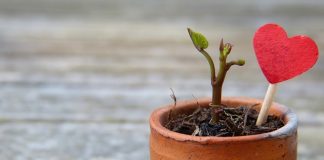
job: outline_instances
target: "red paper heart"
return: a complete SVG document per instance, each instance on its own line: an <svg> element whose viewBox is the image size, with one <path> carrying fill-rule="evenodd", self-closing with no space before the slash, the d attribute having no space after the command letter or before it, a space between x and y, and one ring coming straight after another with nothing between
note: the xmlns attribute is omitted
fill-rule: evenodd
<svg viewBox="0 0 324 160"><path fill-rule="evenodd" d="M299 75L308 70L315 64L318 58L318 49L316 43L310 38L306 36L300 35L288 38L286 33L283 28L276 24L266 24L258 29L254 36L254 48L258 61L263 73L269 82L273 84L287 80Z"/></svg>

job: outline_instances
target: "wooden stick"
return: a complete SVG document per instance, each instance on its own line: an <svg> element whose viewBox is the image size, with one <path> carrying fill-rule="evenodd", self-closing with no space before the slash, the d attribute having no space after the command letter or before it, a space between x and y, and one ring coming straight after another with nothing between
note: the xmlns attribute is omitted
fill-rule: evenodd
<svg viewBox="0 0 324 160"><path fill-rule="evenodd" d="M277 84L269 84L269 86L266 93L261 109L259 114L258 117L256 124L256 126L260 126L266 121L268 114L268 112L272 104L275 93L276 92Z"/></svg>

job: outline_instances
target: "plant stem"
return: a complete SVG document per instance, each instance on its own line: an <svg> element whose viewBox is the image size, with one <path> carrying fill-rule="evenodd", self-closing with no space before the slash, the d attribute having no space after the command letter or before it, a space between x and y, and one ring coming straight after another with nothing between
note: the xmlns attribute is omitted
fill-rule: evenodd
<svg viewBox="0 0 324 160"><path fill-rule="evenodd" d="M219 61L220 61L219 65L219 69L216 80L214 90L213 89L213 94L215 94L215 99L213 99L212 104L212 105L216 106L220 106L221 105L222 89L222 88L227 71L226 66L226 60L227 56L220 53Z"/></svg>
<svg viewBox="0 0 324 160"><path fill-rule="evenodd" d="M216 78L216 75L215 66L213 61L211 57L205 50L201 49L202 50L199 50L206 58L210 66L211 77L212 93L212 101L210 105L212 108L211 116L212 116L210 123L213 124L214 124L219 121L217 120L219 119L217 114L216 113L216 109L220 106L221 102L222 84L224 80L225 76L225 75L222 74L226 74L225 68L226 66L226 58L225 61L221 61L220 65L220 69ZM223 62L225 63L222 63Z"/></svg>
<svg viewBox="0 0 324 160"><path fill-rule="evenodd" d="M216 80L215 81L215 86L213 86L213 95L212 106L214 106L216 107L221 105L222 89L223 84L228 70L229 70L231 66L236 65L237 65L241 66L245 64L245 62L244 60L240 60L227 62L227 57L230 53L232 48L232 45L228 43L224 45L223 42L223 40L221 40L220 48L219 61L220 61L219 65L219 69Z"/></svg>
<svg viewBox="0 0 324 160"><path fill-rule="evenodd" d="M213 90L215 90L216 84L216 75L215 66L213 61L211 57L205 50L201 49L202 50L199 50L205 57L206 58L208 62L210 67L211 83ZM212 97L213 101L212 99L212 105L214 100L215 101L217 98L216 94L215 93L214 91Z"/></svg>
<svg viewBox="0 0 324 160"><path fill-rule="evenodd" d="M211 119L210 123L213 124L217 123L219 118L217 114L216 115L217 110L216 109L221 106L222 91L222 87L228 70L229 70L232 65L237 65L241 66L244 65L245 61L244 60L240 60L227 62L226 63L227 57L230 53L232 48L232 45L228 43L224 45L222 40L220 45L220 49L219 60L220 61L219 66L219 70L216 79L213 84L213 97L211 107L215 108L214 109L211 115L212 115L212 119Z"/></svg>

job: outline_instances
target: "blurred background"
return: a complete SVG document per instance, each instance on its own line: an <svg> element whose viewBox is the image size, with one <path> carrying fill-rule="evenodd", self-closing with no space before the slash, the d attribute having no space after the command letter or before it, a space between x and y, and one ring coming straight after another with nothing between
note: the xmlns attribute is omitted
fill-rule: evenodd
<svg viewBox="0 0 324 160"><path fill-rule="evenodd" d="M309 1L300 0L246 1L207 0L203 1L187 0L72 0L0 0L0 159L7 160L104 160L124 160L128 159L149 160L148 143L149 128L148 118L151 111L160 106L172 102L169 96L171 86L179 100L192 99L192 95L199 97L210 96L209 67L203 56L196 51L187 34L186 27L190 27L206 35L210 42L209 51L217 61L219 40L223 37L226 42L230 42L235 45L229 59L245 58L247 62L244 67L233 67L228 74L223 91L225 96L244 96L258 98L263 98L268 85L257 64L252 45L252 38L256 29L265 23L274 22L283 26L290 36L297 34L307 34L317 42L320 51L324 50L324 2L319 0ZM298 155L300 160L323 160L324 132L324 73L323 55L312 70L297 78L280 84L276 100L290 107L298 114L300 122Z"/></svg>

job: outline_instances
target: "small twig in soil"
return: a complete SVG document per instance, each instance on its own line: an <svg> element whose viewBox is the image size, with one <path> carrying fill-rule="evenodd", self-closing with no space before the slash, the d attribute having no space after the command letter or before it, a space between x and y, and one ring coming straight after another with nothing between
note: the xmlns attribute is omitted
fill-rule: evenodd
<svg viewBox="0 0 324 160"><path fill-rule="evenodd" d="M249 116L250 110L254 108L254 107L259 105L261 104L257 103L252 105L248 107L247 107L244 118L244 122L243 129L245 130L246 125L248 116Z"/></svg>
<svg viewBox="0 0 324 160"><path fill-rule="evenodd" d="M251 108L249 106L246 110L244 118L243 129L245 129L247 121L248 116Z"/></svg>
<svg viewBox="0 0 324 160"><path fill-rule="evenodd" d="M173 108L175 108L177 103L177 99L175 95L174 91L171 87L170 89L172 93L173 94L170 94L171 99L174 101L174 105ZM173 109L170 109L170 111L168 115L168 119L170 122L171 118Z"/></svg>
<svg viewBox="0 0 324 160"><path fill-rule="evenodd" d="M175 105L176 107L177 99L175 95L174 91L171 87L170 89L172 93L170 96L173 101L174 101L174 107Z"/></svg>

